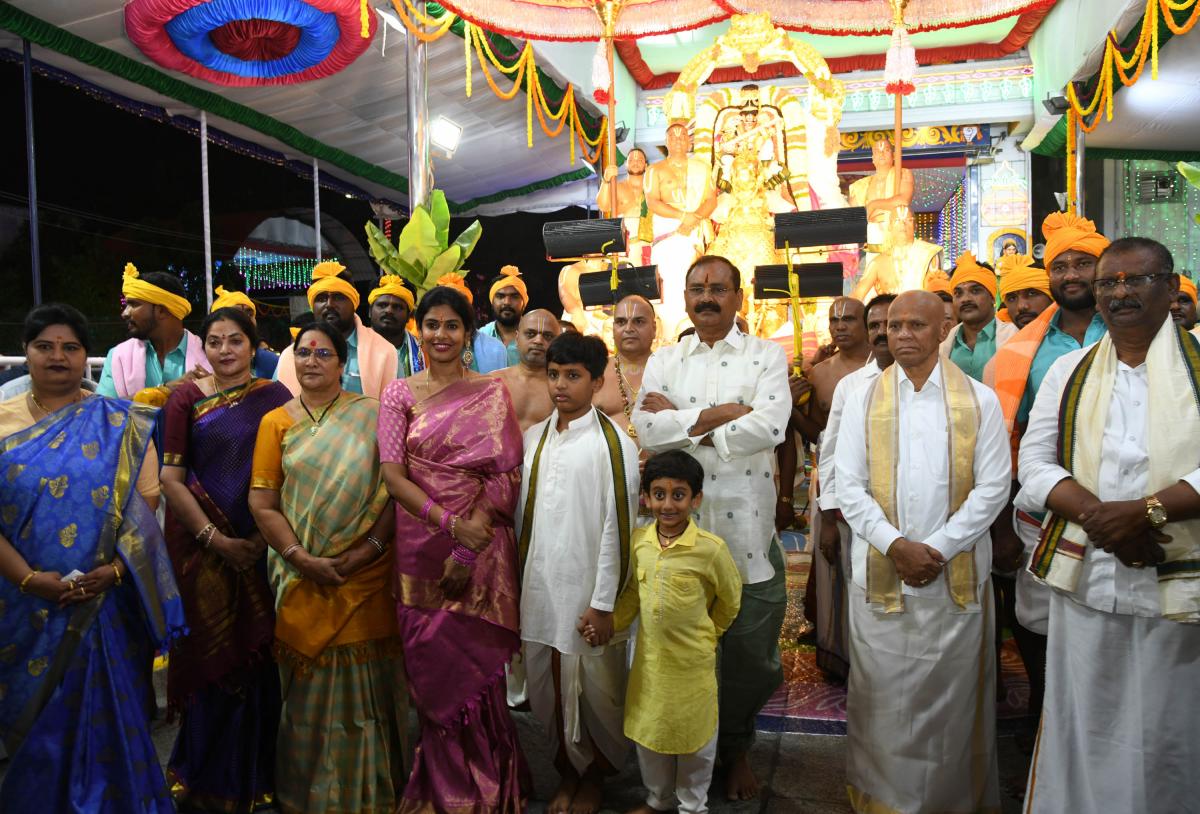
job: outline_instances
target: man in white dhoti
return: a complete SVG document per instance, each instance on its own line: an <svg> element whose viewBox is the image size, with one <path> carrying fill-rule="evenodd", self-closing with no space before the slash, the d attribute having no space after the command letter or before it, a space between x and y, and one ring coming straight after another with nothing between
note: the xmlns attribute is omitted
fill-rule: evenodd
<svg viewBox="0 0 1200 814"><path fill-rule="evenodd" d="M688 268L703 252L712 235L710 217L717 205L717 194L709 165L701 159L690 156L691 140L686 120L675 120L666 128L667 158L647 168L644 185L646 205L653 216L654 243L650 254L651 262L657 265L662 287L662 302L658 310L666 339L672 339L689 326L684 299L684 280Z"/></svg>
<svg viewBox="0 0 1200 814"><path fill-rule="evenodd" d="M630 534L638 500L638 447L629 435L591 405L602 382L608 359L607 348L599 338L567 333L553 340L547 352L547 378L555 412L526 431L523 481L517 516L518 549L522 563L521 620L526 686L532 711L544 727L554 751L561 782L547 809L554 813L588 814L601 808L603 777L622 767L628 746L623 730L626 665L626 637L612 638L612 611L628 570ZM584 621L599 631L596 648L589 645L576 629Z"/></svg>
<svg viewBox="0 0 1200 814"><path fill-rule="evenodd" d="M845 593L851 571L850 556L850 531L840 510L837 495L835 468L835 456L840 425L846 402L861 397L861 392L893 363L887 340L887 314L896 294L882 294L872 299L866 306L865 313L868 346L872 355L865 365L842 378L835 387L825 428L821 436L818 463L818 495L819 523L813 524L819 550L827 563L839 563L832 571L841 582L838 588L839 603L817 603L817 618L818 642L825 637L827 649L846 663L845 675L849 674L849 616Z"/></svg>
<svg viewBox="0 0 1200 814"><path fill-rule="evenodd" d="M1042 721L1028 782L1026 811L1032 814L1163 814L1197 810L1200 793L1200 528L1200 408L1200 345L1170 319L1170 303L1179 288L1170 254L1160 243L1142 238L1117 239L1101 254L1093 286L1099 311L1109 331L1096 345L1065 354L1051 366L1039 389L1020 448L1018 509L1050 512L1028 570L1051 587L1048 628L1046 690Z"/></svg>
<svg viewBox="0 0 1200 814"><path fill-rule="evenodd" d="M941 299L926 291L899 295L888 311L889 347L896 362L844 407L835 454L837 501L852 532L850 605L851 671L847 697L848 726L847 778L849 796L855 812L999 812L999 795L995 752L993 614L990 581L991 553L989 528L1007 501L1012 468L1003 421L995 394L940 357L937 347L946 335Z"/></svg>
<svg viewBox="0 0 1200 814"><path fill-rule="evenodd" d="M791 406L786 357L779 344L745 335L735 324L743 293L738 270L726 257L708 256L700 258L687 274L687 309L697 331L677 344L660 348L648 360L632 420L643 448L654 453L680 448L699 460L705 470L705 495L696 523L725 540L743 579L740 613L721 639L718 754L725 773L726 796L733 800L757 797L760 788L747 758L755 736L756 715L783 680L778 641L786 606L784 562L774 523L776 499L774 448L783 440Z"/></svg>

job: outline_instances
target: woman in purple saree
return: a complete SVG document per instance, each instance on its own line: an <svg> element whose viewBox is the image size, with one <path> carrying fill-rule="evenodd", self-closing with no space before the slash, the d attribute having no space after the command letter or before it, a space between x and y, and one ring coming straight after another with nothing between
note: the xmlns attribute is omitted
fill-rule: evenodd
<svg viewBox="0 0 1200 814"><path fill-rule="evenodd" d="M417 321L428 366L425 371L387 386L382 397L379 422L379 446L387 488L397 503L395 588L410 691L422 726L413 769L397 811L457 814L522 811L529 777L506 702L505 665L520 647L518 577L513 524L522 457L522 435L505 388L499 380L471 373L462 357L475 326L468 301L458 291L440 286L427 293L417 308Z"/></svg>
<svg viewBox="0 0 1200 814"><path fill-rule="evenodd" d="M215 376L177 386L165 406L162 483L168 506L165 528L168 548L191 632L170 655L167 688L169 709L181 713L181 726L167 769L172 793L181 812L251 812L272 802L274 789L275 736L280 714L280 683L271 651L275 628L274 597L266 576L265 544L248 507L251 461L260 421L265 414L292 399L290 391L280 383L250 376L258 335L251 319L237 309L221 308L206 318L199 332Z"/></svg>

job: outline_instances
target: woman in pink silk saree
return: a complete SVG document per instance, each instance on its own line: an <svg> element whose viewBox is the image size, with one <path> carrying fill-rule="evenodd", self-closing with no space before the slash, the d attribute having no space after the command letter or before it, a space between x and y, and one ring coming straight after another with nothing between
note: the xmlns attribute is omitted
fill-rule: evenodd
<svg viewBox="0 0 1200 814"><path fill-rule="evenodd" d="M412 701L419 715L421 732L412 771L397 811L457 814L522 811L529 777L506 701L505 666L519 647L519 589L513 515L520 482L523 438L504 385L499 380L463 371L459 379L435 392L428 371L389 383L382 396L377 437L387 483L397 502L395 597ZM478 533L479 542L463 553L467 528L491 528L490 540ZM447 585L448 575L463 558L474 563L460 571L467 582ZM430 309L434 317L460 311L454 303ZM425 296L443 300L440 288ZM452 338L461 353L461 332ZM422 313L417 322L425 329Z"/></svg>

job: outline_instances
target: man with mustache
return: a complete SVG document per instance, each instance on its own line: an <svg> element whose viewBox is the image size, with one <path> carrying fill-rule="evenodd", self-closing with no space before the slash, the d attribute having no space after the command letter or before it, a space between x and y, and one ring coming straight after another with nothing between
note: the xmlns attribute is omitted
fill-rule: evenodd
<svg viewBox="0 0 1200 814"><path fill-rule="evenodd" d="M729 799L752 799L760 790L748 760L758 712L783 680L777 644L787 601L783 557L774 523L776 498L774 448L784 440L791 404L785 354L779 344L747 335L735 324L743 296L739 271L727 258L705 255L694 262L684 276L684 298L696 333L653 353L647 363L633 421L643 449L654 453L680 448L699 460L706 474L705 498L699 510L698 525L725 539L743 580L740 614L721 639L718 753L726 772L725 787Z"/></svg>
<svg viewBox="0 0 1200 814"><path fill-rule="evenodd" d="M547 382L547 368L546 353L551 342L563 332L559 322L548 310L536 309L525 314L518 325L517 344L520 359L520 363L491 373L504 382L523 432L547 418L554 409Z"/></svg>
<svg viewBox="0 0 1200 814"><path fill-rule="evenodd" d="M1097 231L1093 222L1068 213L1051 213L1041 226L1046 245L1044 260L1048 274L1049 292L1054 301L998 351L985 372L984 382L995 388L1009 433L1015 476L1017 451L1035 398L1047 371L1056 360L1069 352L1095 344L1106 333L1105 323L1096 310L1096 301L1092 291L1097 259L1110 242ZM1044 695L1045 655L1049 591L1021 567L1038 543L1043 513L1015 511L1011 506L1005 509L992 528L994 570L1002 574L1015 572L1015 622L1011 626L1030 681L1029 710L1032 722L1038 719ZM1021 485L1014 480L1010 494L1015 496Z"/></svg>
<svg viewBox="0 0 1200 814"><path fill-rule="evenodd" d="M519 353L517 347L518 326L529 300L528 290L517 267L513 265L507 265L502 268L499 276L493 279L489 288L489 300L496 319L479 328L479 333L496 339L504 345L507 351L507 366L517 365L519 361Z"/></svg>
<svg viewBox="0 0 1200 814"><path fill-rule="evenodd" d="M131 262L124 269L121 316L131 337L108 351L97 390L100 395L130 399L143 388L165 386L171 389L186 376L197 378L208 375L211 370L199 337L184 329L182 320L192 311L180 278L165 272L140 273Z"/></svg>
<svg viewBox="0 0 1200 814"><path fill-rule="evenodd" d="M1179 289L1171 304L1171 315L1176 324L1188 331L1194 331L1197 315L1197 286L1191 279L1183 274L1179 274Z"/></svg>
<svg viewBox="0 0 1200 814"><path fill-rule="evenodd" d="M1019 255L1007 255L1000 261L1000 275L999 296L1015 328L1019 330L1032 322L1053 303L1048 275L1046 270L1034 267L1030 257Z"/></svg>
<svg viewBox="0 0 1200 814"><path fill-rule="evenodd" d="M971 252L965 252L958 258L950 283L958 325L953 327L941 346L941 352L972 378L982 382L985 367L999 348L1015 334L1017 329L1010 323L998 321L995 314L995 301L997 285L996 275L989 265L978 263Z"/></svg>
<svg viewBox="0 0 1200 814"><path fill-rule="evenodd" d="M1007 502L1011 477L1003 420L995 395L938 353L945 334L941 301L931 292L913 291L900 294L888 309L888 345L895 362L857 398L847 400L839 429L835 456L837 501L851 531L850 650L852 664L847 695L847 783L854 811L973 812L1000 810L995 737L993 624L989 579L991 559L989 527Z"/></svg>
<svg viewBox="0 0 1200 814"><path fill-rule="evenodd" d="M1200 481L1196 450L1200 448L1200 353L1193 338L1170 319L1170 305L1179 288L1170 252L1155 240L1133 237L1115 241L1100 255L1092 288L1108 332L1096 345L1065 354L1052 365L1041 384L1019 452L1019 509L1050 512L1028 570L1050 587L1045 703L1026 796L1026 812L1037 814L1066 811L1159 814L1193 809L1200 793L1195 734L1200 730Z"/></svg>
<svg viewBox="0 0 1200 814"><path fill-rule="evenodd" d="M403 278L393 275L385 275L380 278L378 286L368 294L369 313L371 328L386 339L396 348L398 357L397 378L404 378L424 368L419 346L415 336L409 333L407 325L415 307L414 294L405 286Z"/></svg>
<svg viewBox="0 0 1200 814"><path fill-rule="evenodd" d="M397 376L398 366L397 350L390 341L363 323L356 313L361 296L351 282L348 270L337 261L326 261L316 265L312 272L312 283L307 291L307 298L316 320L326 322L337 330L347 340L348 358L342 373L342 389L379 399L384 388ZM301 393L291 345L281 353L275 376L297 396Z"/></svg>
<svg viewBox="0 0 1200 814"><path fill-rule="evenodd" d="M870 356L863 303L850 297L838 297L829 308L829 329L836 354L815 365L808 376L814 392L804 408L793 407L790 429L816 445L820 445L836 388L840 381L866 364ZM833 623L840 615L838 610L844 603L844 581L839 563L822 552L822 557L814 556L804 596L805 617L816 626L817 665L832 676L844 680L848 672L844 638ZM777 504L778 526L786 519L791 525L793 496L790 487L794 479L798 455L785 449L781 451L781 493ZM810 528L812 536L819 540L827 532L816 498L821 488L818 477L810 479Z"/></svg>

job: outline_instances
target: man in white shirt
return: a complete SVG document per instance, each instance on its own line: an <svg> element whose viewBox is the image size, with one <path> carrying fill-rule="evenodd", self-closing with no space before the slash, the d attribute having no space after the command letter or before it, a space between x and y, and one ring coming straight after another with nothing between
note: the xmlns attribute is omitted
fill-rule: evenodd
<svg viewBox="0 0 1200 814"><path fill-rule="evenodd" d="M937 347L946 335L940 298L928 292L910 290L892 302L887 318L889 346L896 363L844 407L835 452L837 502L853 534L851 547L850 634L852 668L848 685L847 786L855 812L980 812L1000 809L995 749L993 615L990 581L991 552L989 529L1010 495L1011 464L1003 421L995 394L940 356Z"/></svg>
<svg viewBox="0 0 1200 814"><path fill-rule="evenodd" d="M1179 286L1170 254L1161 244L1142 237L1114 241L1100 256L1093 285L1098 309L1109 331L1096 345L1065 354L1051 366L1038 391L1019 453L1020 490L1015 503L1022 511L1051 511L1028 570L1050 586L1045 704L1027 789L1027 813L1154 814L1195 810L1200 793L1200 538L1200 470L1196 468L1200 437L1200 346L1172 321L1168 311ZM1068 421L1069 432L1060 435L1061 421Z"/></svg>
<svg viewBox="0 0 1200 814"><path fill-rule="evenodd" d="M686 309L697 333L655 352L647 363L633 420L643 449L653 453L680 448L700 461L708 478L696 523L725 540L744 579L741 610L721 642L718 752L726 772L726 795L731 799L751 799L760 789L748 762L758 712L783 680L777 641L787 601L783 557L774 526L776 497L774 448L783 441L791 406L786 356L778 344L745 335L734 322L743 299L738 268L721 256L702 256L686 272L684 290Z"/></svg>
<svg viewBox="0 0 1200 814"><path fill-rule="evenodd" d="M827 648L847 665L844 675L849 674L849 614L844 589L850 574L850 532L840 511L836 491L835 458L839 428L847 399L861 399L863 390L893 363L887 340L887 314L896 294L880 294L866 305L865 320L871 357L864 366L846 376L838 382L834 390L825 428L821 436L818 464L819 492L816 505L820 513L817 545L826 562L838 564L833 571L842 582L837 594L841 600L834 605L818 604L816 622L819 642L824 639Z"/></svg>
<svg viewBox="0 0 1200 814"><path fill-rule="evenodd" d="M562 781L547 810L591 814L600 808L603 777L622 767L628 744L623 728L626 663L626 636L613 637L612 611L628 571L629 541L638 501L638 447L631 437L591 404L607 365L607 348L600 338L569 334L554 339L546 353L548 388L555 407L550 416L526 430L522 488L517 517L518 549L522 564L521 625L526 683L531 708L548 735ZM590 646L576 629L585 622L599 630L597 647Z"/></svg>

